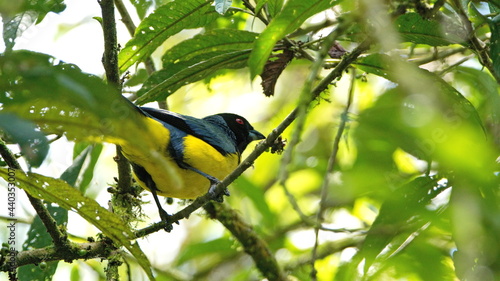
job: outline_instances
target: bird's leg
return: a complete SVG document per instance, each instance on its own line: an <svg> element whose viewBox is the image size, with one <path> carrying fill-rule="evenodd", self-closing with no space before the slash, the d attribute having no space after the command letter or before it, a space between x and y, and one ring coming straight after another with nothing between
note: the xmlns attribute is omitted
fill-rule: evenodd
<svg viewBox="0 0 500 281"><path fill-rule="evenodd" d="M153 181L148 181L147 185L153 195L154 200L158 208L159 213L161 220L166 222L168 224L167 225L164 229L165 231L170 232L173 228L171 219L171 215L166 212L162 207L156 191L156 186L153 182L150 186L150 183ZM174 222L178 224L178 221Z"/></svg>
<svg viewBox="0 0 500 281"><path fill-rule="evenodd" d="M223 196L230 196L230 191L226 188L224 188L223 192L219 194L218 195L216 191L216 187L220 182L220 180L197 169L191 166L186 164L184 167L201 175L206 178L210 181L210 187L208 191L208 195L209 194L211 199L217 202L222 203L223 201Z"/></svg>

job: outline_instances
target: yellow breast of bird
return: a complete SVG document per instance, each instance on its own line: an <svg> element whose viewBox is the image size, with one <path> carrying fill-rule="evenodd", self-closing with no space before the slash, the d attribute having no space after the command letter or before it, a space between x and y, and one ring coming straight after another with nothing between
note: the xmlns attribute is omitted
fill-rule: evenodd
<svg viewBox="0 0 500 281"><path fill-rule="evenodd" d="M153 143L158 143L165 144L154 148L161 155L165 156L165 160L178 176L181 181L175 179L150 158L144 157L132 147L126 145L122 146L123 152L126 158L138 165L142 166L151 177L156 186L158 195L184 199L193 199L202 195L209 191L210 181L201 175L193 171L179 167L174 159L168 155L167 143L171 140L167 130L162 130L155 130L156 133L163 132L161 135L151 136L158 139ZM188 135L183 140L184 145L183 162L209 175L221 180L236 168L239 162L239 155L235 154L231 154L223 155L210 145L198 138ZM135 176L136 181L144 188L149 190L145 183Z"/></svg>

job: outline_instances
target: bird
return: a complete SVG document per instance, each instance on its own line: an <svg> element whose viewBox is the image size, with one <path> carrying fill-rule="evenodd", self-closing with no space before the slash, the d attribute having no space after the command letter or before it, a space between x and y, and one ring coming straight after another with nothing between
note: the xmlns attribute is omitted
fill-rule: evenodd
<svg viewBox="0 0 500 281"><path fill-rule="evenodd" d="M133 105L134 107L154 134L149 136L155 144L154 148L174 170L181 180L176 180L159 167L157 162L146 156L131 143L124 143L120 145L123 154L130 162L135 180L141 187L151 192L162 220L168 222L165 230L170 231L172 228L169 215L162 207L158 196L183 199L194 199L208 192L211 199L221 202L224 195L229 195L228 189L224 190L223 194L216 194L215 189L218 183L234 170L241 161L241 155L245 149L252 141L265 139L264 135L253 128L251 124L242 116L230 113L221 113L200 118L184 115L167 110Z"/></svg>

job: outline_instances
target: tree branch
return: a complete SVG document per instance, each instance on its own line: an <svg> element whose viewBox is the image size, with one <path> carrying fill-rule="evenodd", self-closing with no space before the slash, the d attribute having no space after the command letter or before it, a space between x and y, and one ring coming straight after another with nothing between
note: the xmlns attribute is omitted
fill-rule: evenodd
<svg viewBox="0 0 500 281"><path fill-rule="evenodd" d="M80 243L70 243L68 248L64 251L62 251L53 247L47 247L24 251L18 253L16 263L18 267L30 264L38 264L44 261L46 262L51 261L64 260L68 262L79 259L89 259L109 256L111 252L116 251L111 241L107 239L98 242ZM0 271L8 271L8 264L2 264L0 267Z"/></svg>
<svg viewBox="0 0 500 281"><path fill-rule="evenodd" d="M123 22L129 33L132 37L134 34L136 29L136 25L135 25L122 0L114 0L115 5L119 13L122 18L121 21Z"/></svg>
<svg viewBox="0 0 500 281"><path fill-rule="evenodd" d="M121 89L119 71L117 55L118 54L117 37L116 25L115 21L114 6L113 0L98 0L101 7L102 17L102 22L104 42L104 51L103 58L102 62L105 69L106 76L108 83L112 84L119 90Z"/></svg>
<svg viewBox="0 0 500 281"><path fill-rule="evenodd" d="M272 253L264 240L260 238L258 234L253 230L251 225L247 224L239 215L239 214L229 207L223 204L217 204L209 201L204 207L210 217L216 219L222 223L243 246L245 252L251 256L262 275L269 280L287 281L287 278L278 264Z"/></svg>

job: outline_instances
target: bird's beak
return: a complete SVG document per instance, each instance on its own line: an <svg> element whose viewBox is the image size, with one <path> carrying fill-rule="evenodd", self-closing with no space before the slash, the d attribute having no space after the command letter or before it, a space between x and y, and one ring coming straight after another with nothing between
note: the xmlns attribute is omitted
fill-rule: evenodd
<svg viewBox="0 0 500 281"><path fill-rule="evenodd" d="M256 140L265 139L266 137L262 134L259 132L255 130L250 130L249 132L249 136L251 140Z"/></svg>

